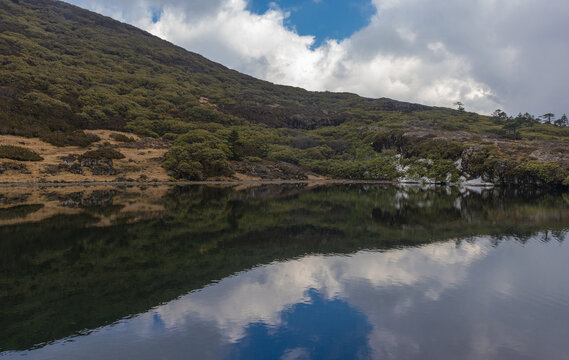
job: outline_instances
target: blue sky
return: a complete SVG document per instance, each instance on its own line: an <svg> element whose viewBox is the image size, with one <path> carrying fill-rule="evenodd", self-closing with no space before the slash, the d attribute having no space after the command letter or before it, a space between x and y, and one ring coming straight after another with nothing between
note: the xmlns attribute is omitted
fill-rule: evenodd
<svg viewBox="0 0 569 360"><path fill-rule="evenodd" d="M328 39L342 40L348 38L354 33L368 25L372 17L377 12L370 0L277 0L273 1L261 0L250 0L246 8L253 13L262 15L272 8L277 7L290 14L285 21L283 25L301 35L315 36L315 41L310 48L314 49L321 46L324 41Z"/></svg>
<svg viewBox="0 0 569 360"><path fill-rule="evenodd" d="M371 98L385 97L411 102L450 107L457 101L463 102L468 110L490 114L499 107L509 114L528 112L538 116L550 111L558 116L569 112L569 69L566 64L569 58L568 23L569 5L568 0L431 0L427 1L409 0L215 0L65 0L71 3L136 26L173 43L238 71L275 83L302 87L309 90L351 92Z"/></svg>

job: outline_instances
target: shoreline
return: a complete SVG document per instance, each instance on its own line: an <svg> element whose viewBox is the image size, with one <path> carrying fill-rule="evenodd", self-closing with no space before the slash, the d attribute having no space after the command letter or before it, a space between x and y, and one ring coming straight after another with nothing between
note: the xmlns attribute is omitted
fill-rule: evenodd
<svg viewBox="0 0 569 360"><path fill-rule="evenodd" d="M56 187L79 186L102 186L106 185L115 186L162 186L207 185L246 185L287 184L400 184L401 182L385 180L355 180L343 179L297 180L275 179L269 180L213 180L191 181L163 181L149 182L127 181L95 181L73 182L0 182L0 188L13 187Z"/></svg>
<svg viewBox="0 0 569 360"><path fill-rule="evenodd" d="M367 184L406 185L422 185L421 182L407 182L388 180L362 180L340 179L308 179L304 180L286 179L269 179L265 180L213 180L191 181L150 181L146 182L132 181L94 181L72 182L0 182L0 188L17 187L59 187L82 186L88 187L91 186L180 186L203 185L230 185L228 186L249 185L310 184ZM497 186L493 184L469 184L465 186L472 187L489 188ZM440 186L443 184L429 183L423 185ZM460 186L465 184L444 184L446 186Z"/></svg>

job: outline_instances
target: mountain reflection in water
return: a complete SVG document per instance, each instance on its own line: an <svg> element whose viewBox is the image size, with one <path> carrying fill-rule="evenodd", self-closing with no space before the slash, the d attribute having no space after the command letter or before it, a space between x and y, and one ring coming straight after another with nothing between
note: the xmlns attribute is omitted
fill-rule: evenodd
<svg viewBox="0 0 569 360"><path fill-rule="evenodd" d="M12 260L4 265L9 292L1 301L14 306L2 314L8 321L2 335L2 356L10 357L48 358L244 358L395 358L399 359L494 358L535 358L562 359L569 351L565 340L569 335L569 283L565 280L569 269L566 225L569 219L569 206L565 194L508 194L495 189L478 195L445 188L428 189L373 186L327 186L314 189L296 188L261 188L240 190L203 188L171 189L159 198L164 210L156 219L143 217L132 224L114 213L114 220L101 227L101 211L81 222L55 221L51 218L34 223L0 227L3 248L12 252ZM58 230L59 240L51 242L45 231L46 225ZM33 318L16 323L29 314Z"/></svg>

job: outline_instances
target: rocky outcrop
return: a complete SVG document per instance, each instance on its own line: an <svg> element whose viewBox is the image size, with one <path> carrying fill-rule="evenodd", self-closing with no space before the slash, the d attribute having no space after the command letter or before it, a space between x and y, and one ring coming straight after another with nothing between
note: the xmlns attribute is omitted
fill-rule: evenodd
<svg viewBox="0 0 569 360"><path fill-rule="evenodd" d="M327 126L335 126L339 125L344 122L347 118L338 113L332 113L325 111L320 112L322 113L311 114L301 113L295 114L285 119L286 126L290 128L297 129L310 130Z"/></svg>
<svg viewBox="0 0 569 360"><path fill-rule="evenodd" d="M23 174L30 174L30 172L25 164L12 162L6 162L4 163L0 163L0 174L2 174L8 171L12 171Z"/></svg>
<svg viewBox="0 0 569 360"><path fill-rule="evenodd" d="M85 169L89 169L92 175L115 175L119 172L113 167L113 160L105 158L98 159L88 158L83 158L75 153L61 158L60 159L64 162L58 166L58 170L68 171L74 174L83 174Z"/></svg>

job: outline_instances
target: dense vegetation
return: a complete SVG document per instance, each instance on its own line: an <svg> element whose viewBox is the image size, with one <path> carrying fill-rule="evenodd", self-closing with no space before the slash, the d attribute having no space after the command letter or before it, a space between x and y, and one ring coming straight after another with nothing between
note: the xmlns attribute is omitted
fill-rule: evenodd
<svg viewBox="0 0 569 360"><path fill-rule="evenodd" d="M109 144L105 144L97 149L88 151L80 155L79 160L88 159L100 160L101 159L121 159L125 157L121 152L113 148Z"/></svg>
<svg viewBox="0 0 569 360"><path fill-rule="evenodd" d="M279 86L238 73L135 28L64 3L50 0L0 1L0 133L39 137L57 146L72 145L86 146L96 140L81 130L98 128L128 130L143 136L158 137L173 142L164 164L175 176L194 179L231 174L230 162L238 160L257 161L286 161L324 175L343 178L378 179L395 179L401 175L401 167L410 166L408 177L442 180L456 180L460 171L450 165L456 154L442 154L441 159L430 153L428 167L422 161L427 145L439 146L443 143L424 143L402 155L397 147L389 151L378 151L372 145L378 137L397 137L399 133L418 128L446 134L464 132L512 140L569 140L569 127L541 123L531 116L521 115L513 119L498 111L492 118L465 111L462 105L457 110L404 103L384 98L369 99L346 93L312 92L293 87ZM506 173L513 175L520 161L514 160ZM407 159L404 164L393 159L397 153ZM471 138L468 143L477 144L482 138ZM549 115L548 122L556 122ZM563 172L569 164L562 164ZM415 143L426 139L415 138Z"/></svg>
<svg viewBox="0 0 569 360"><path fill-rule="evenodd" d="M0 227L0 281L3 289L0 295L0 350L22 349L111 323L125 316L140 312L232 274L260 264L316 253L352 253L361 249L385 249L450 239L460 239L482 234L517 237L522 242L538 230L566 230L569 218L569 198L566 193L524 191L520 196L496 189L481 194L460 192L457 188L438 188L427 191L412 187L358 186L322 186L312 190L294 186L270 186L239 191L226 188L192 187L171 189L161 200L166 212L132 223L131 217L111 221L105 226L94 226L102 214L112 218L121 208L121 204L112 202L112 197L121 190L109 191L97 201L79 201L84 212L79 215L58 215L40 222ZM60 198L62 206L68 206L70 198L81 198L80 194L50 190L50 198ZM21 217L42 208L40 204L17 208ZM11 209L19 206L17 202L11 202Z"/></svg>
<svg viewBox="0 0 569 360"><path fill-rule="evenodd" d="M0 158L5 158L14 160L25 161L40 161L44 159L40 155L33 151L24 147L8 145L0 145Z"/></svg>

